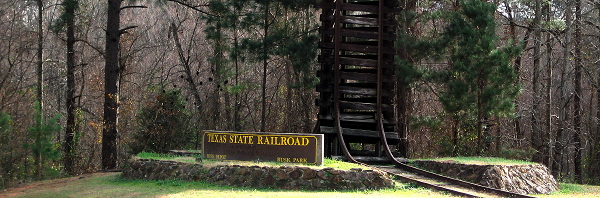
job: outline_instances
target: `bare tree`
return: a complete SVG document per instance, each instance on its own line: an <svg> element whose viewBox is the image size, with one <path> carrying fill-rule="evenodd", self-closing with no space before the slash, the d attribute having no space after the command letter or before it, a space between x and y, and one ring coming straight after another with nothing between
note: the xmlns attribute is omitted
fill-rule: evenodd
<svg viewBox="0 0 600 198"><path fill-rule="evenodd" d="M113 169L117 167L117 155L118 133L117 125L118 123L118 117L119 87L120 70L119 57L119 44L121 32L120 25L121 0L108 0L106 35L104 81L105 79L104 92L103 136L102 141L102 164L104 169Z"/></svg>

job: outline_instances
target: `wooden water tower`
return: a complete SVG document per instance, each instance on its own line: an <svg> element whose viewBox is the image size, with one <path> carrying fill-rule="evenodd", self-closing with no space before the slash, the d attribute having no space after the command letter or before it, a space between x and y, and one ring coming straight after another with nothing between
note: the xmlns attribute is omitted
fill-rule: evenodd
<svg viewBox="0 0 600 198"><path fill-rule="evenodd" d="M316 102L319 108L318 125L316 129L318 133L325 134L325 156L340 155L347 151L341 145L350 148L350 143L360 143L357 145L372 144L375 148L372 152L364 153L354 150L348 149L358 155L382 156L382 148L399 143L399 137L395 130L396 120L394 102L396 79L394 57L396 53L395 46L397 22L395 16L400 12L398 0L323 0L316 5L322 9L320 30L321 38L320 47L321 53L319 59L321 67L317 74L320 79L320 83L316 90L320 93Z"/></svg>

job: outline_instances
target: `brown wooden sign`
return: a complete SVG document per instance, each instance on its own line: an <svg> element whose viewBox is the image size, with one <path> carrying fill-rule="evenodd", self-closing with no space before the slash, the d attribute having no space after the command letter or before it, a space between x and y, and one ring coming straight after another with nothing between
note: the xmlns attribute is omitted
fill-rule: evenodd
<svg viewBox="0 0 600 198"><path fill-rule="evenodd" d="M203 131L202 136L203 137L202 152L203 157L209 159L251 161L268 161L292 163L304 163L309 164L322 165L323 161L323 134L279 133L244 132Z"/></svg>

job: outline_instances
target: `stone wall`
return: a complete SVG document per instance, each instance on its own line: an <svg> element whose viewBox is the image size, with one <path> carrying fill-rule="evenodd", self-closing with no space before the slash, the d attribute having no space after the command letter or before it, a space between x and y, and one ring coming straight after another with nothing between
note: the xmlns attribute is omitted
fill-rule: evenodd
<svg viewBox="0 0 600 198"><path fill-rule="evenodd" d="M461 164L453 162L441 161L415 161L414 163L423 168L432 171L451 177L494 188L522 194L547 194L559 190L558 184L545 166L540 164L526 165L485 165Z"/></svg>
<svg viewBox="0 0 600 198"><path fill-rule="evenodd" d="M122 172L122 178L152 180L166 180L173 179L178 180L197 181L201 180L210 182L221 185L262 188L297 189L320 190L355 190L376 189L391 188L395 185L393 181L388 175L376 171L359 169L343 170L338 170L330 168L318 169L294 166L295 167L283 166L277 167L255 166L241 166L237 165L225 166L218 166L210 168L206 168L201 164L141 159L130 161L128 167Z"/></svg>

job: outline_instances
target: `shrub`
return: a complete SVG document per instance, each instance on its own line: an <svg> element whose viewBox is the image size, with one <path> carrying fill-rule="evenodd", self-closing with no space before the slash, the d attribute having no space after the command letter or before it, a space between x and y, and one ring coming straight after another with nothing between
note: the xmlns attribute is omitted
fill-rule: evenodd
<svg viewBox="0 0 600 198"><path fill-rule="evenodd" d="M144 151L151 152L165 153L170 149L184 149L192 142L193 136L189 126L190 116L186 110L183 102L181 98L181 90L164 90L155 95L152 100L147 103L140 111L136 117L137 119L138 129L133 135L133 141L130 145L132 152L137 153Z"/></svg>

